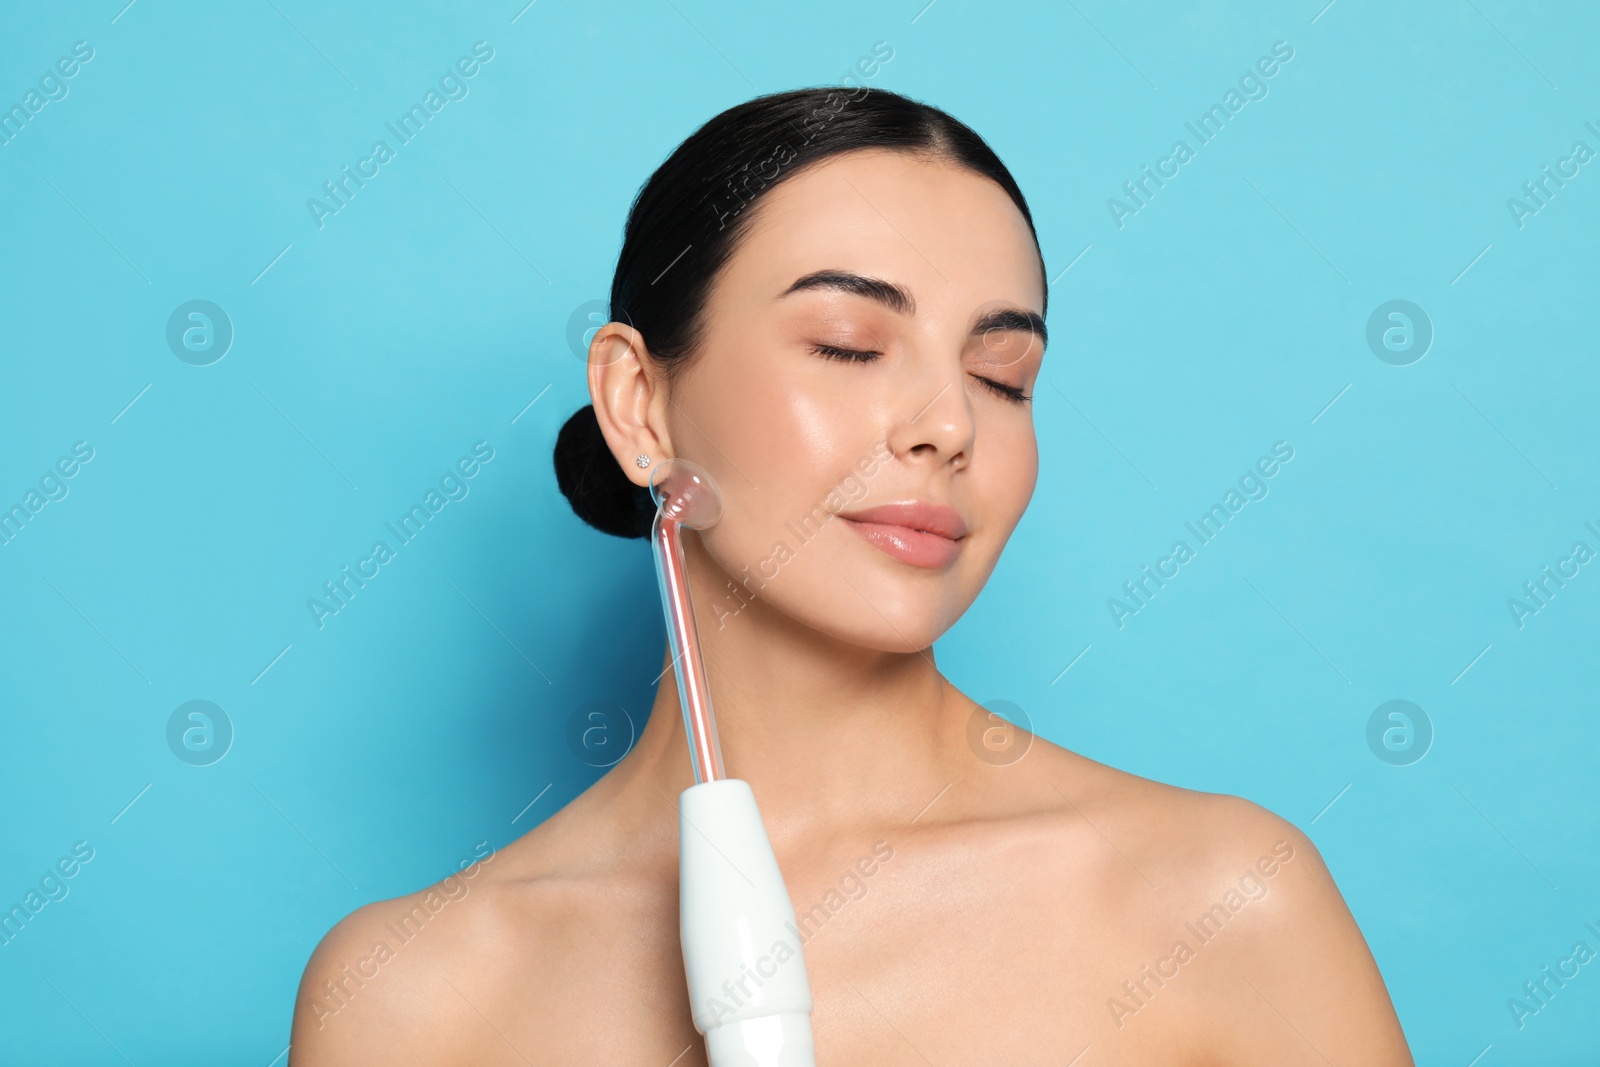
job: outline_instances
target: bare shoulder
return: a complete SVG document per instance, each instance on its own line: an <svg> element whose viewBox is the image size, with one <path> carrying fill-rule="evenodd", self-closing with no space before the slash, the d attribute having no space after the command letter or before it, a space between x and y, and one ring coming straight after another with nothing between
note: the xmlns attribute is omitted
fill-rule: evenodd
<svg viewBox="0 0 1600 1067"><path fill-rule="evenodd" d="M510 947L524 942L515 932L525 921L525 909L518 907L519 881L507 862L481 842L477 859L433 885L410 894L365 905L338 922L321 940L305 968L296 998L291 1038L292 1067L317 1067L378 1062L432 1064L471 1062L481 1030L482 989L495 987L494 977L514 965Z"/></svg>
<svg viewBox="0 0 1600 1067"><path fill-rule="evenodd" d="M1139 1013L1141 998L1154 1001L1160 975L1184 990L1183 994L1159 993L1162 1003L1182 1007L1218 1062L1241 1065L1347 1062L1396 1067L1413 1064L1387 989L1365 940L1317 847L1298 827L1263 806L1237 796L1184 789L1125 773L1051 745L1044 764L1076 783L1078 796L1068 799L1147 876L1151 906L1141 914L1157 930L1168 933L1172 951L1153 964L1156 976L1127 992L1127 1009Z"/></svg>
<svg viewBox="0 0 1600 1067"><path fill-rule="evenodd" d="M1264 861L1267 865L1292 863L1294 857L1308 857L1310 862L1301 865L1327 873L1312 843L1292 824L1264 807L1237 796L1194 790L1157 781L1109 766L1036 737L1026 759L1033 761L1034 774L1046 779L1064 811L1092 825L1112 844L1147 861L1141 864L1157 885L1204 890Z"/></svg>
<svg viewBox="0 0 1600 1067"><path fill-rule="evenodd" d="M1283 819L1246 801L1230 798L1243 808L1230 850L1239 873L1217 872L1213 885L1225 888L1208 910L1213 916L1250 912L1223 961L1221 983L1229 1010L1217 1016L1219 1057L1239 1065L1294 1063L1357 1062L1385 1067L1411 1067L1414 1062L1380 970L1323 857L1307 836ZM1247 870L1243 861L1270 838L1271 858L1264 851Z"/></svg>
<svg viewBox="0 0 1600 1067"><path fill-rule="evenodd" d="M595 1031L574 1025L614 1004L612 985L616 974L647 975L641 983L668 996L683 974L677 947L675 820L661 816L659 841L621 836L607 813L606 777L518 839L495 851L482 841L455 873L422 890L359 908L329 930L310 957L297 994L291 1040L291 1067L338 1067L376 1063L444 1065L526 1062L532 1049L556 1060L596 1041ZM606 1041L622 1041L621 1027L601 1031Z"/></svg>

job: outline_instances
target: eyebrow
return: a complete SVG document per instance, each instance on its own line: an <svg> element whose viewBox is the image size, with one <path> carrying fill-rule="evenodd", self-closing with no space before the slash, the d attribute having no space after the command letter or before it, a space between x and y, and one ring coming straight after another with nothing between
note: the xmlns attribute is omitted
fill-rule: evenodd
<svg viewBox="0 0 1600 1067"><path fill-rule="evenodd" d="M832 290L865 297L876 301L898 314L909 316L915 314L915 300L909 291L898 284L841 270L825 269L801 276L779 295L781 299L795 292L811 290ZM1007 308L988 313L973 326L971 335L980 336L992 330L1018 330L1032 333L1038 338L1042 348L1048 345L1048 333L1043 317L1031 310L1020 308Z"/></svg>

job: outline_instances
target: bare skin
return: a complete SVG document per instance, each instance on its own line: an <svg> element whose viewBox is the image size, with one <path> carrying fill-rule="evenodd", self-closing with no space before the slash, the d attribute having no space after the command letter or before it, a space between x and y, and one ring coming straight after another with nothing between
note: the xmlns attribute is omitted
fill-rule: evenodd
<svg viewBox="0 0 1600 1067"><path fill-rule="evenodd" d="M1041 311L1044 284L1027 225L999 187L965 170L888 151L853 152L787 179L756 206L760 218L715 285L704 346L684 374L662 375L637 330L612 322L592 342L589 384L603 432L631 478L633 455L686 456L713 471L728 503L725 520L686 546L728 772L751 782L804 931L818 1064L1413 1064L1379 972L1327 869L1306 836L1272 813L1238 797L1192 792L1126 774L995 722L938 673L930 648L976 598L1031 496L1039 464L1030 407L994 387L1032 390L1044 344L1023 325L973 331L995 307ZM619 764L545 823L463 873L423 892L362 907L326 935L307 967L296 1006L291 1061L298 1067L344 1064L705 1064L691 1020L677 929L677 795L693 783L673 675L666 673L639 742ZM951 506L968 524L954 563L917 567L870 545L844 516L857 507L916 499ZM893 282L913 298L912 308L826 287L782 295L795 279L826 268ZM823 505L821 531L774 565L770 550L787 521ZM861 497L845 502L829 491L874 455ZM728 601L725 588L761 559L759 595ZM870 361L823 359L812 343L874 352ZM410 913L414 932L402 940L395 925Z"/></svg>

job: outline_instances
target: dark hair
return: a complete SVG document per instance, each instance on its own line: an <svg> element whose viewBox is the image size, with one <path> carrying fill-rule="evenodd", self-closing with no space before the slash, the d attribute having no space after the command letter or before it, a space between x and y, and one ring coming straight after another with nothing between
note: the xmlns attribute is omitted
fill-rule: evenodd
<svg viewBox="0 0 1600 1067"><path fill-rule="evenodd" d="M955 163L994 181L1010 196L1033 232L1033 218L1021 191L1003 163L977 133L943 111L890 91L866 88L805 88L760 96L721 112L684 140L643 185L630 208L610 293L610 320L628 323L642 334L652 356L669 375L695 350L703 332L703 311L715 279L732 254L762 196L809 164L856 149L888 149ZM558 434L554 455L557 484L580 519L607 533L629 538L649 536L655 509L647 489L627 479L604 439L591 404L572 415Z"/></svg>

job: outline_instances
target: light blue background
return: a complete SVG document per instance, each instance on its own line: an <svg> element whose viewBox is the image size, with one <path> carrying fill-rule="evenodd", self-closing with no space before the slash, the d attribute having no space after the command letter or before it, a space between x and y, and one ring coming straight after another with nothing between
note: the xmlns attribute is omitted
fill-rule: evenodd
<svg viewBox="0 0 1600 1067"><path fill-rule="evenodd" d="M946 108L989 139L1031 199L1051 278L1051 351L1035 402L1043 465L1037 496L981 600L937 648L944 671L975 699L1015 701L1043 736L1133 773L1255 800L1307 830L1329 863L1379 962L1420 1063L1548 1066L1600 1060L1600 964L1590 965L1519 1031L1506 1002L1600 923L1596 758L1600 564L1590 563L1519 630L1506 601L1579 540L1600 551L1595 419L1600 160L1589 164L1519 229L1505 202L1580 139L1600 151L1599 17L1592 5L1352 0L1188 5L906 3L749 6L730 2L363 4L102 2L7 7L0 19L0 105L10 108L79 39L96 54L0 153L0 506L10 507L79 439L95 456L0 554L1 905L9 909L79 839L96 855L0 955L0 1061L21 1064L282 1063L297 977L319 936L354 907L435 881L485 841L500 847L556 810L598 776L566 744L568 717L587 700L613 701L643 721L664 642L646 545L589 532L558 496L549 459L557 427L587 396L568 321L608 289L627 205L650 171L700 122L758 92L835 82L880 40L894 55L870 81ZM1269 487L1121 630L1105 604L1280 439L1296 450ZM469 487L321 630L305 605L481 439L495 450ZM479 39L494 59L321 230L305 205ZM1106 203L1280 39L1295 57L1120 230ZM164 340L168 315L192 298L223 306L236 332L226 358L202 368L178 360ZM220 704L236 731L226 758L204 768L179 762L164 734L174 708L196 698ZM1391 298L1419 303L1437 332L1425 359L1396 368L1366 347L1367 316ZM1367 717L1391 698L1418 703L1437 735L1420 763L1390 767L1367 747Z"/></svg>

